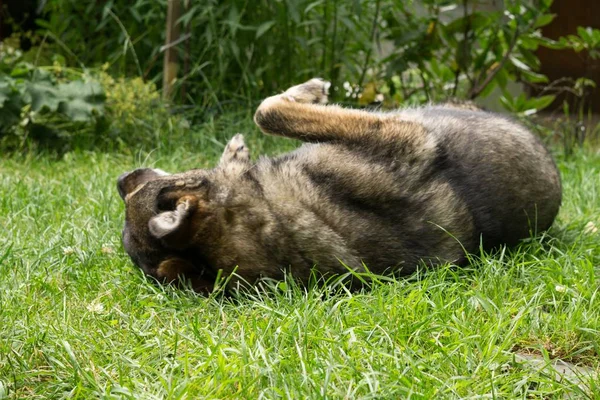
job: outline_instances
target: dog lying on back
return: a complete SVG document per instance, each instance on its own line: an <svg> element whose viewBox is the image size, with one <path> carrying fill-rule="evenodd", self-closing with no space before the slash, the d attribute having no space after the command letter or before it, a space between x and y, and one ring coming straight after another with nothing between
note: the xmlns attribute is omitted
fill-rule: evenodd
<svg viewBox="0 0 600 400"><path fill-rule="evenodd" d="M465 252L476 252L481 242L486 250L502 244L512 245L536 232L550 228L561 204L561 180L553 160L541 143L522 126L496 114L450 106L430 106L381 114L326 105L328 83L316 78L263 101L254 118L263 132L301 140L308 143L293 152L252 162L242 136L237 135L228 143L218 165L212 170L197 169L172 175L155 169L137 169L118 178L118 189L127 206L123 242L128 255L145 273L165 282L188 279L194 289L201 292L211 291L217 276L232 276L229 286L242 280L252 284L264 277L280 279L287 273L305 283L314 269L324 276L368 269L374 273L411 274L418 265L464 261Z"/></svg>

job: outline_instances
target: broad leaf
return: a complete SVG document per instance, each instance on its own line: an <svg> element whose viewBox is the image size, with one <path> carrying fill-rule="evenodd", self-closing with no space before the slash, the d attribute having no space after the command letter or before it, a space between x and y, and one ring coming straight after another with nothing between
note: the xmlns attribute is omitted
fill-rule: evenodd
<svg viewBox="0 0 600 400"><path fill-rule="evenodd" d="M14 91L12 86L13 82L13 81L8 78L4 78L4 76L0 77L0 108L2 108L5 102L9 99L10 95Z"/></svg>
<svg viewBox="0 0 600 400"><path fill-rule="evenodd" d="M556 14L544 14L539 17L536 21L533 28L537 28L545 26L549 24L553 21L556 16Z"/></svg>
<svg viewBox="0 0 600 400"><path fill-rule="evenodd" d="M44 109L54 112L58 109L61 99L61 95L53 85L48 82L42 82L30 82L27 86L27 91L31 99L31 107L32 111L40 111Z"/></svg>
<svg viewBox="0 0 600 400"><path fill-rule="evenodd" d="M105 95L99 83L95 82L72 81L66 84L60 84L58 89L65 98L61 103L58 110L63 113L75 121L89 121L94 115L102 112L103 110Z"/></svg>

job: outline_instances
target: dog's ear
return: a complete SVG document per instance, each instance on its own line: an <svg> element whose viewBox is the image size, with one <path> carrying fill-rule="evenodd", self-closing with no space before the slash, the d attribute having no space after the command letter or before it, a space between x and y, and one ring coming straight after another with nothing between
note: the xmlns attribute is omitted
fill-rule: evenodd
<svg viewBox="0 0 600 400"><path fill-rule="evenodd" d="M159 169L141 168L123 174L118 178L117 187L120 195L123 200L125 200L126 196L131 193L140 186L159 177L170 175L167 173Z"/></svg>
<svg viewBox="0 0 600 400"><path fill-rule="evenodd" d="M199 199L193 195L185 195L177 199L173 199L174 209L170 211L164 211L151 218L148 224L150 233L156 238L164 242L171 247L178 248L183 248L192 238L191 227L192 229L193 215L198 211L199 205ZM170 200L160 199L167 202ZM167 197L173 197L173 195Z"/></svg>

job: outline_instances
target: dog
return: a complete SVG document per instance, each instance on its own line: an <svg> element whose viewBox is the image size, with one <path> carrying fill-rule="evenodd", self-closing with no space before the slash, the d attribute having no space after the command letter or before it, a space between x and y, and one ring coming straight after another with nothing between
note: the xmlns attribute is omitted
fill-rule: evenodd
<svg viewBox="0 0 600 400"><path fill-rule="evenodd" d="M560 207L562 192L559 173L552 158L540 141L524 127L506 117L458 105L412 108L389 112L372 112L326 105L328 83L316 78L262 101L253 120L264 133L302 140L305 144L295 151L273 158L261 157L254 163L240 133L229 141L217 166L174 174L155 169L138 169L118 177L118 190L127 207L122 241L127 254L145 273L163 282L187 280L197 292L211 292L217 277L227 277L227 288L242 282L253 285L263 278L284 279L287 273L305 285L314 271L323 276L344 274L350 271L400 275L412 274L420 264L463 263L469 253L513 244L551 226Z"/></svg>

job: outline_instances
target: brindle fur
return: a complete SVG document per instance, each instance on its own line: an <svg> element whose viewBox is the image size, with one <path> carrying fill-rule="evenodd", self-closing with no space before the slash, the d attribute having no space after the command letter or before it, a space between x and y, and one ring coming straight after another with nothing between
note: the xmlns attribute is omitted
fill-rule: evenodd
<svg viewBox="0 0 600 400"><path fill-rule="evenodd" d="M197 291L211 291L219 269L226 277L235 271L233 282L242 280L252 283L264 277L282 279L286 271L306 283L313 268L325 275L364 270L365 264L371 272L411 274L420 262L431 264L464 261L465 252L477 251L481 242L486 250L502 244L512 245L536 232L550 228L561 204L561 184L556 166L542 144L522 126L504 117L462 106L430 106L387 113L361 111L327 105L327 83L317 78L262 101L255 115L255 122L266 133L302 140L308 143L295 151L272 159L264 157L252 163L242 136L238 134L229 142L217 167L210 170L196 170L170 175L157 170L140 169L119 177L119 190L126 203L126 220L123 234L124 246L134 262L148 274L166 282L186 277Z"/></svg>

